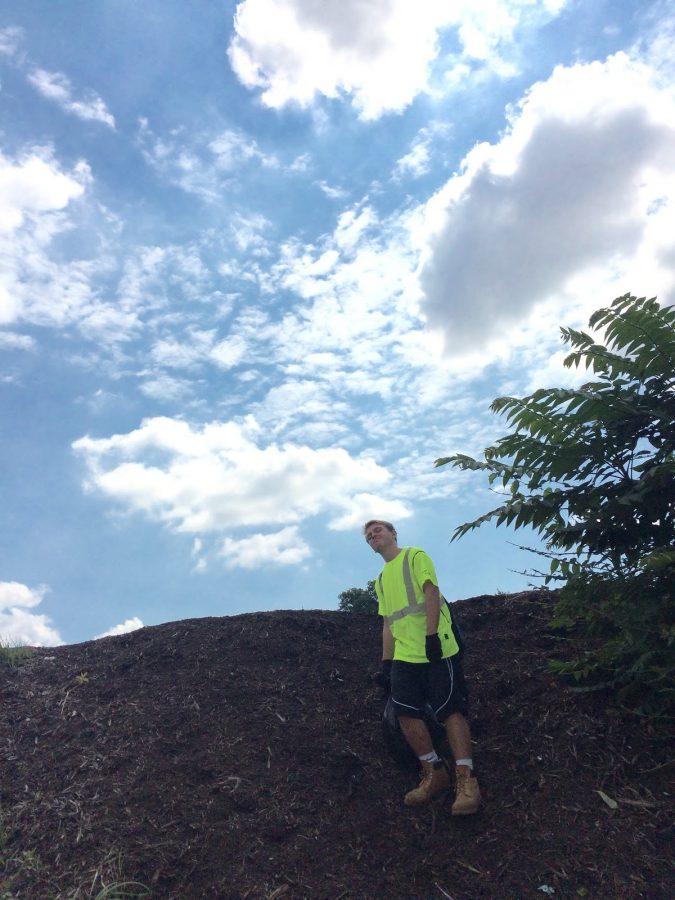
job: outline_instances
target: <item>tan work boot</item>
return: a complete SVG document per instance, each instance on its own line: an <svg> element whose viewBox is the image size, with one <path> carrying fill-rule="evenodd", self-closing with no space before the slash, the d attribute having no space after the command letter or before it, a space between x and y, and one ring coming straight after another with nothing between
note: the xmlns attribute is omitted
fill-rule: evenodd
<svg viewBox="0 0 675 900"><path fill-rule="evenodd" d="M481 800L480 792L477 780L472 774L470 769L462 767L456 767L456 797L451 809L451 815L468 815L473 814L478 810Z"/></svg>
<svg viewBox="0 0 675 900"><path fill-rule="evenodd" d="M450 778L443 761L439 760L433 763L422 761L422 778L418 787L410 791L405 795L404 802L406 806L415 806L424 805L447 790L450 785Z"/></svg>

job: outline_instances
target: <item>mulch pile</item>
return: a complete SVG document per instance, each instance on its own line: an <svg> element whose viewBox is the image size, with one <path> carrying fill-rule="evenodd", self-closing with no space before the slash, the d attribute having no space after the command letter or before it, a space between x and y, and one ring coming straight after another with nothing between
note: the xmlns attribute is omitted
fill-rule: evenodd
<svg viewBox="0 0 675 900"><path fill-rule="evenodd" d="M485 803L478 816L457 819L450 816L450 800L412 811L403 806L402 797L418 777L399 768L385 750L381 728L382 699L369 677L379 664L380 624L376 617L317 611L286 611L180 621L79 645L41 649L14 669L0 668L0 898L122 897L111 885L135 880L159 898L406 898L651 898L670 897L668 853L672 840L667 793L669 735L648 726L636 715L612 708L600 693L576 693L546 672L547 657L571 652L546 629L552 602L545 594L528 593L476 598L458 603L468 650L465 666L471 691L474 756Z"/></svg>

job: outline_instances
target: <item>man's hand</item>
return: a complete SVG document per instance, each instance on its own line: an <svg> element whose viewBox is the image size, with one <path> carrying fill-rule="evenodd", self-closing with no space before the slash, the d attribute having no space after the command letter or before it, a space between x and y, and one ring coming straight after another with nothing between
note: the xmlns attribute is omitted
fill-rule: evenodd
<svg viewBox="0 0 675 900"><path fill-rule="evenodd" d="M387 659L382 661L381 670L373 677L373 681L386 692L390 694L391 688L391 677L392 659Z"/></svg>
<svg viewBox="0 0 675 900"><path fill-rule="evenodd" d="M438 661L442 659L442 648L440 638L438 633L426 635L425 648L426 656L429 662Z"/></svg>

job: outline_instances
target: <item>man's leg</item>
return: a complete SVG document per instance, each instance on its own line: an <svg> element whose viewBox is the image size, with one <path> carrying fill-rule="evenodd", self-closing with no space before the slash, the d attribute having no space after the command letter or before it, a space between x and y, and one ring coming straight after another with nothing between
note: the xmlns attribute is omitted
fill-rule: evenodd
<svg viewBox="0 0 675 900"><path fill-rule="evenodd" d="M473 767L470 729L466 718L467 706L467 694L460 659L451 657L446 659L431 672L431 682L434 699L443 703L435 708L436 716L444 720L445 731L455 760L456 794L452 809L452 815L468 815L476 812L481 802L479 786L473 774Z"/></svg>
<svg viewBox="0 0 675 900"><path fill-rule="evenodd" d="M455 712L448 717L444 723L447 737L455 760L472 759L471 739L470 729L466 719L460 712ZM469 769L468 765L458 765L457 768L462 768Z"/></svg>
<svg viewBox="0 0 675 900"><path fill-rule="evenodd" d="M408 743L417 757L419 758L433 752L433 746L430 734L426 725L422 719L403 716L399 716L398 719L403 733Z"/></svg>
<svg viewBox="0 0 675 900"><path fill-rule="evenodd" d="M469 815L474 813L478 810L481 801L480 792L477 780L473 775L473 768L470 730L466 718L460 713L456 712L450 715L445 722L446 733L455 759L456 781L456 795L451 811L453 815Z"/></svg>
<svg viewBox="0 0 675 900"><path fill-rule="evenodd" d="M408 792L403 801L408 806L415 806L424 805L447 790L450 785L450 781L446 768L435 752L429 731L424 721L420 719L404 716L399 716L399 722L405 738L419 759L422 769L422 778L418 787Z"/></svg>

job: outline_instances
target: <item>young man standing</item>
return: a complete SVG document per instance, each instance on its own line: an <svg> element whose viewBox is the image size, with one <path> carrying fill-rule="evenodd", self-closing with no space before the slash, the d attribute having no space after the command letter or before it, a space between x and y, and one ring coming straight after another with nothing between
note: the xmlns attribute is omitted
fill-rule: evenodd
<svg viewBox="0 0 675 900"><path fill-rule="evenodd" d="M383 619L382 668L380 680L390 680L392 703L403 733L422 765L422 779L418 787L406 794L404 802L409 806L424 805L450 788L450 780L446 767L436 754L424 718L424 706L429 703L438 721L443 723L455 759L456 794L452 809L452 815L474 814L480 806L480 792L473 770L470 733L467 721L467 695L449 610L440 593L433 562L422 549L410 547L398 548L396 530L390 522L370 519L364 526L364 536L372 550L382 556L386 564L375 584L380 613Z"/></svg>

